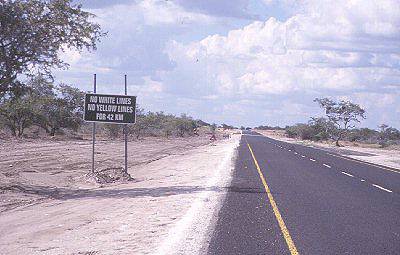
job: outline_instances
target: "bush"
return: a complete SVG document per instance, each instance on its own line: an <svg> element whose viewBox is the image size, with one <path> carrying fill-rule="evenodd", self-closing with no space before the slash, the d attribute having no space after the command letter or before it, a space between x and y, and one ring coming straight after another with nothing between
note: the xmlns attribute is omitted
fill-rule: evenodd
<svg viewBox="0 0 400 255"><path fill-rule="evenodd" d="M378 143L379 137L379 133L378 131L367 128L362 128L360 129L354 129L350 130L345 134L344 139L353 142L361 142L374 143Z"/></svg>
<svg viewBox="0 0 400 255"><path fill-rule="evenodd" d="M133 125L129 126L129 130L130 134L134 135L136 139L138 139L143 136L154 136L156 137L163 136L167 137L172 136L183 137L186 135L194 135L196 128L200 126L198 121L193 120L190 116L183 115L179 117L161 112L155 112L157 113L150 112L144 113L144 111L140 109L137 113L137 122Z"/></svg>
<svg viewBox="0 0 400 255"><path fill-rule="evenodd" d="M31 79L24 92L17 96L11 96L3 97L0 102L0 122L11 130L12 135L19 137L23 135L25 129L33 125L40 127L53 137L56 132L60 132L62 128L68 128L77 131L82 123L84 93L78 89L64 84L56 86L41 76L38 76Z"/></svg>
<svg viewBox="0 0 400 255"><path fill-rule="evenodd" d="M293 126L286 126L285 130L288 137L295 138L300 138L303 140L312 140L317 141L330 139L337 131L333 123L325 118L313 118L306 124L299 123Z"/></svg>
<svg viewBox="0 0 400 255"><path fill-rule="evenodd" d="M308 124L297 124L293 126L287 126L285 129L286 135L291 138L299 138L303 140L311 140L318 141L323 140L334 139L334 137L338 132L332 124L324 118L312 118ZM380 132L372 129L367 128L355 129L347 130L344 134L342 139L353 142L361 142L378 144L382 147L387 147L391 145L400 144L400 131L392 127L386 125L382 125Z"/></svg>
<svg viewBox="0 0 400 255"><path fill-rule="evenodd" d="M380 126L381 130L379 133L378 140L379 138L379 144L382 146L380 147L385 147L396 144L400 144L400 131L395 128L391 127L390 127L387 125L383 124Z"/></svg>
<svg viewBox="0 0 400 255"><path fill-rule="evenodd" d="M284 130L286 129L278 126L271 126L265 125L267 126L261 125L257 127L255 127L255 129L264 130Z"/></svg>
<svg viewBox="0 0 400 255"><path fill-rule="evenodd" d="M10 98L2 100L0 107L0 122L3 124L1 125L6 127L10 130L12 135L20 137L23 136L25 129L29 127L33 124L32 122L32 118L35 114L34 104L29 97L22 97L20 98Z"/></svg>
<svg viewBox="0 0 400 255"><path fill-rule="evenodd" d="M110 138L114 139L119 137L123 130L123 125L116 124L112 124L108 123L104 125L104 129L105 129Z"/></svg>
<svg viewBox="0 0 400 255"><path fill-rule="evenodd" d="M303 140L307 140L305 139L311 140L314 136L314 130L310 125L306 124L300 124L300 123L293 126L287 127L285 131L286 131L286 133L289 137L293 138L297 137L302 139Z"/></svg>

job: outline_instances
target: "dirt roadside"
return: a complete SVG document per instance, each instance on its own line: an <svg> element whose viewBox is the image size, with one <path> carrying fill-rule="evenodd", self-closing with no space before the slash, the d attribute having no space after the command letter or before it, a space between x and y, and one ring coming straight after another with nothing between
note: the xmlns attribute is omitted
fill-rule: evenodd
<svg viewBox="0 0 400 255"><path fill-rule="evenodd" d="M235 135L230 139L220 140L213 144L208 144L208 139L199 138L196 142L175 141L161 142L150 141L131 146L129 161L131 166L130 173L137 181L132 182L108 185L101 187L96 184L79 181L80 176L87 170L90 164L86 155L91 143L85 142L64 142L44 144L39 148L37 144L29 144L23 147L11 144L7 151L2 150L1 158L9 160L1 163L3 185L11 185L11 178L20 182L26 189L45 190L38 194L30 194L25 198L29 205L15 208L0 213L0 252L6 254L174 254L180 250L187 254L193 254L207 249L204 245L215 214L228 186L232 164L241 135ZM122 162L122 144L100 143L98 159L103 158L103 167L115 166L115 161ZM19 169L17 177L10 177L10 168ZM19 191L8 190L1 195L12 193L21 195ZM55 150L59 156L51 156ZM36 174L41 176L36 178L30 176ZM196 225L196 231L189 230ZM53 195L42 196L48 192ZM56 187L53 191L49 185Z"/></svg>
<svg viewBox="0 0 400 255"><path fill-rule="evenodd" d="M284 131L274 130L253 130L266 136L282 141L290 143L294 143L317 148L332 152L337 153L341 155L371 163L377 164L393 168L400 169L400 148L393 147L385 148L379 148L378 145L370 145L358 143L342 142L343 147L338 147L333 144L335 143L326 143L303 140L289 138L284 135Z"/></svg>
<svg viewBox="0 0 400 255"><path fill-rule="evenodd" d="M13 141L5 141L0 144L0 212L54 198L61 197L75 190L100 187L102 186L86 176L91 167L92 144L90 140L62 140L58 141L48 140L17 140ZM172 139L154 138L147 138L141 141L129 141L129 158L128 163L132 170L132 176L140 182L142 177L136 175L135 170L153 161L172 155L181 154L190 149L210 143L208 136L204 136ZM96 171L103 174L113 169L120 169L123 165L124 145L122 140L105 140L97 139L95 150Z"/></svg>

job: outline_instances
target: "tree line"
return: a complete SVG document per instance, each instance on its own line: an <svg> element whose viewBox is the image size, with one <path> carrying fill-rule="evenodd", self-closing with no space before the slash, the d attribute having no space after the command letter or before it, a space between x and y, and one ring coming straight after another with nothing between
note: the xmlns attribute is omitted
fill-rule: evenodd
<svg viewBox="0 0 400 255"><path fill-rule="evenodd" d="M43 76L39 76L33 78L28 82L24 93L17 97L4 97L0 99L0 125L4 128L10 131L13 136L22 137L27 129L35 126L40 128L46 132L49 136L54 136L57 132L60 133L67 128L75 132L79 131L84 124L83 120L84 102L84 92L75 87L64 84L55 85ZM136 123L133 125L128 125L128 131L130 135L137 139L144 136L182 137L197 134L196 130L201 126L212 126L202 120L195 120L191 117L184 114L179 117L161 112L147 112L139 107L136 111ZM101 124L101 129L112 138L116 138L122 134L123 126L115 124Z"/></svg>
<svg viewBox="0 0 400 255"><path fill-rule="evenodd" d="M32 126L37 126L41 128L47 133L53 137L61 128L69 128L77 132L82 123L84 93L78 89L65 84L55 85L40 75L31 79L26 85L24 93L18 96L8 97L2 97L0 100L0 124L5 128L9 130L13 136L22 137L26 129Z"/></svg>

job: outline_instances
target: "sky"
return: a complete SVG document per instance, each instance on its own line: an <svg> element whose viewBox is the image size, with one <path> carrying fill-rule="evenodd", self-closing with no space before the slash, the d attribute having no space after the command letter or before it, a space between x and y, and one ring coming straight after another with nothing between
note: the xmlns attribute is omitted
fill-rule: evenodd
<svg viewBox="0 0 400 255"><path fill-rule="evenodd" d="M308 121L311 117L322 116L323 112L313 100L317 98L328 97L334 100L349 100L362 106L366 111L367 118L357 126L377 129L378 125L384 123L400 129L400 0L382 0L376 1L350 0L321 1L317 0L186 0L74 0L86 10L96 15L95 19L108 34L98 45L98 50L91 52L77 52L69 49L62 53L62 58L71 65L68 70L55 71L56 81L70 84L86 91L93 91L93 73L97 74L97 93L118 94L123 93L123 75L128 75L128 94L137 96L138 105L148 111L162 111L179 115L183 113L210 123L255 127L259 125L284 126Z"/></svg>

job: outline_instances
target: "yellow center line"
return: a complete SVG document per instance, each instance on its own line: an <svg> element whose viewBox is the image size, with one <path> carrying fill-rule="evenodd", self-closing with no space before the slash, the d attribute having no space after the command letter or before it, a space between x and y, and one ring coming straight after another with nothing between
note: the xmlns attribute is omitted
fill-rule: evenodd
<svg viewBox="0 0 400 255"><path fill-rule="evenodd" d="M299 254L295 245L286 226L275 201L267 183L256 159L252 149L249 143L247 142L248 147L253 159L258 172L262 182L265 188L265 190L269 199L269 201L273 209L273 211L277 220L282 233L290 251L291 255L297 255Z"/></svg>

